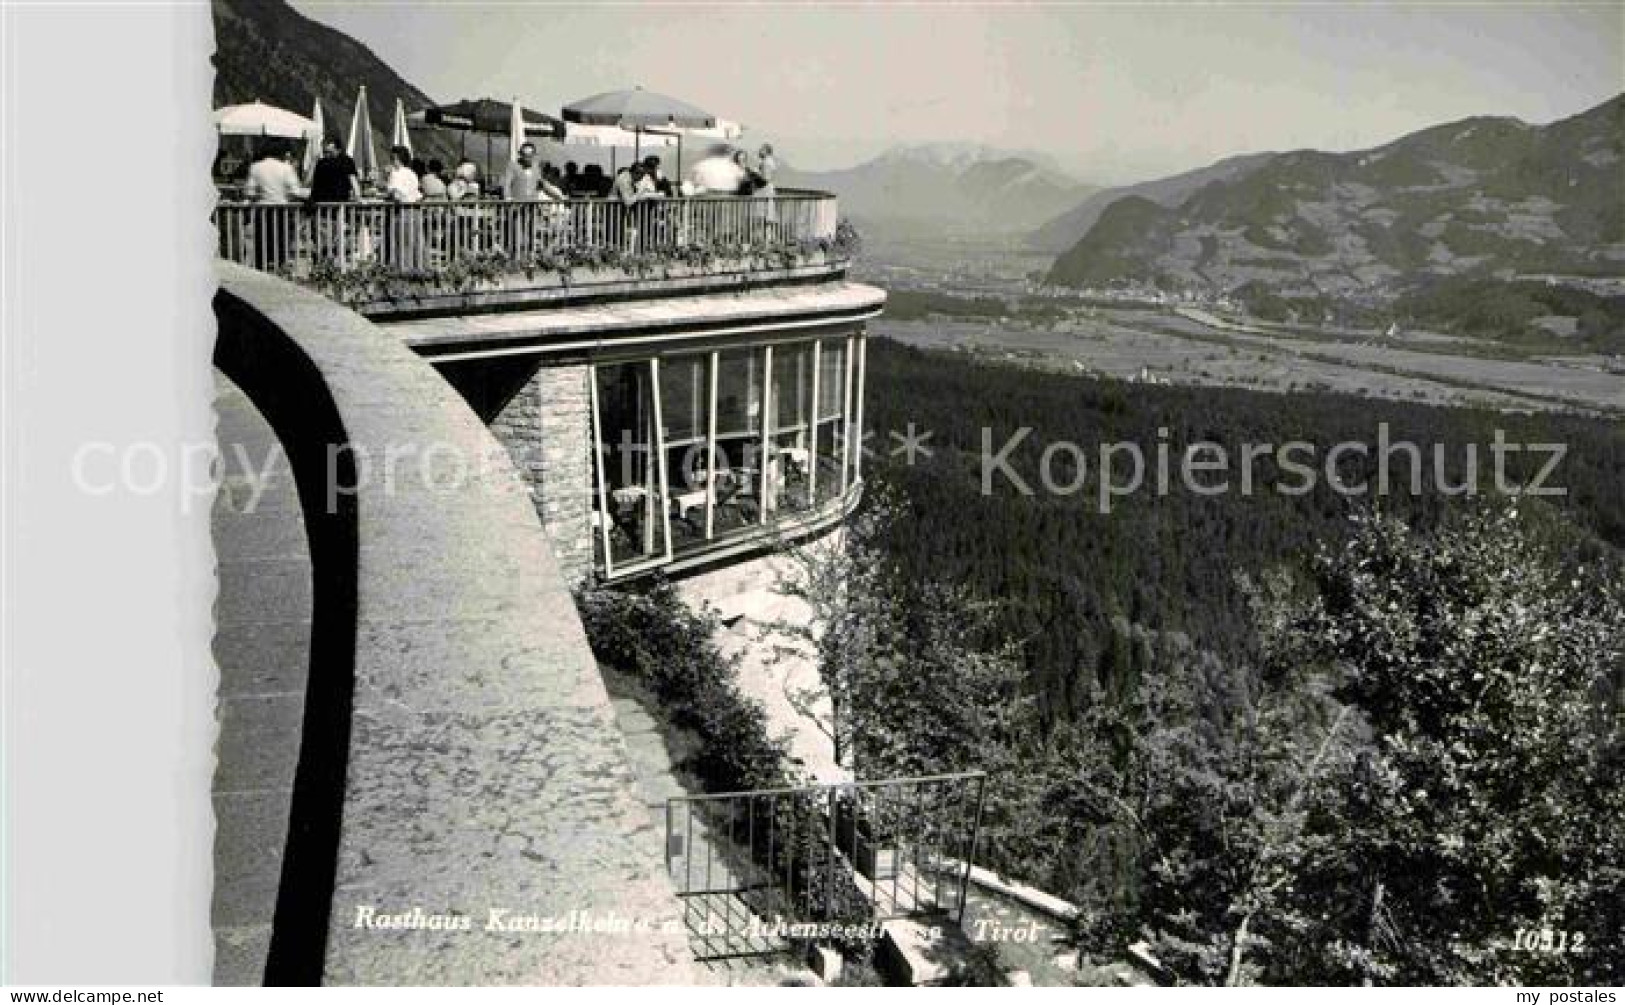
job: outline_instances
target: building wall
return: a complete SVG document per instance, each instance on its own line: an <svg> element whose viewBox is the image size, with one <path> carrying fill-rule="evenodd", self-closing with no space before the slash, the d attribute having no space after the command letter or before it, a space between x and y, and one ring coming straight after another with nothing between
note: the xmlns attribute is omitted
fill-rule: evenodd
<svg viewBox="0 0 1625 1005"><path fill-rule="evenodd" d="M541 366L490 421L490 429L511 453L522 476L526 479L561 571L573 587L591 573L593 558L590 518L592 485L589 368L584 365Z"/></svg>

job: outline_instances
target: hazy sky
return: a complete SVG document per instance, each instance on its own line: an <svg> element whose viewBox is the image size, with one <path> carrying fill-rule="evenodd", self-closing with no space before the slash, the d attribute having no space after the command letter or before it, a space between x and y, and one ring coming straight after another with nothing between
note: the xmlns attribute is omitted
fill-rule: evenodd
<svg viewBox="0 0 1625 1005"><path fill-rule="evenodd" d="M750 139L777 139L791 162L804 167L844 167L898 142L961 141L1048 152L1086 180L1116 184L1176 172L1242 151L1304 147L1351 149L1379 144L1417 128L1473 114L1508 114L1539 123L1574 114L1625 89L1625 4L1204 5L1056 4L726 5L364 4L299 0L296 8L359 39L438 101L490 95L554 112L567 100L636 84L680 97L747 126Z"/></svg>

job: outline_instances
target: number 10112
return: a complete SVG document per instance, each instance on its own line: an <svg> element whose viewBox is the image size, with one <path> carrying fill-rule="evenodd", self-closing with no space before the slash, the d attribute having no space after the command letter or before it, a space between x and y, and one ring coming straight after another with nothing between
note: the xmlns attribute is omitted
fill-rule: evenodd
<svg viewBox="0 0 1625 1005"><path fill-rule="evenodd" d="M1515 932L1513 950L1557 953L1570 952L1575 953L1584 951L1586 935L1582 932L1571 932L1547 929L1520 929Z"/></svg>

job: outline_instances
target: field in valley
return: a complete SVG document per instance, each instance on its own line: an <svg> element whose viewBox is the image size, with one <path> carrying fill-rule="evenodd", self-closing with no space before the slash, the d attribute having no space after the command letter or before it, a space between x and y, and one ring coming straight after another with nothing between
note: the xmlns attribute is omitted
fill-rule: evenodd
<svg viewBox="0 0 1625 1005"><path fill-rule="evenodd" d="M871 324L872 333L915 346L953 349L1022 366L1162 384L1240 387L1273 392L1330 391L1384 399L1517 410L1570 410L1625 417L1625 376L1604 357L1554 346L1551 353L1451 335L1412 330L1388 339L1378 332L1323 329L1290 330L1211 323L1167 309L1121 309L1048 294L1030 281L1039 259L1010 239L937 241L883 237L869 243L857 278L882 284L898 299L914 294L940 298L1001 297L1014 306L1006 316L883 316Z"/></svg>

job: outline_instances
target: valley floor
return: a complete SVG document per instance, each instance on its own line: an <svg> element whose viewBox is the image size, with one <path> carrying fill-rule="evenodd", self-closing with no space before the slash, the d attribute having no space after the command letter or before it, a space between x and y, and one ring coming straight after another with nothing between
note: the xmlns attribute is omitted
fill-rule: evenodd
<svg viewBox="0 0 1625 1005"><path fill-rule="evenodd" d="M1557 410L1625 414L1625 375L1608 372L1601 357L1553 357L1512 360L1483 358L1466 351L1459 355L1436 343L1409 346L1357 340L1320 340L1212 327L1193 319L1160 312L1096 309L1084 316L1044 323L1004 320L937 319L900 321L881 318L870 324L872 333L919 347L956 349L982 357L1046 369L1163 384L1228 386L1280 392L1315 390L1456 406L1467 405L1509 410Z"/></svg>

